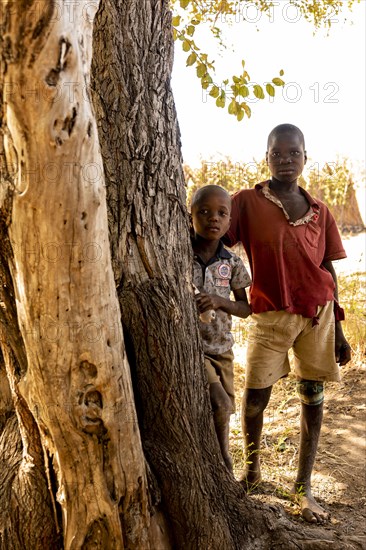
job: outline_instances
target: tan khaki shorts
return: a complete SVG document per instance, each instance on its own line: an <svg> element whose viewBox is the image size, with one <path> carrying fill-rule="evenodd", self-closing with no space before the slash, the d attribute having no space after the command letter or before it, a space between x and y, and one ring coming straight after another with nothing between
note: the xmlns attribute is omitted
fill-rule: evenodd
<svg viewBox="0 0 366 550"><path fill-rule="evenodd" d="M233 407L232 412L235 412L234 378L234 374L233 363L234 355L231 349L224 353L216 355L204 354L204 360L207 377L209 384L220 382L231 400Z"/></svg>
<svg viewBox="0 0 366 550"><path fill-rule="evenodd" d="M294 371L297 376L303 379L318 381L340 381L339 367L335 360L335 326L333 306L333 302L329 302L324 306L319 306L317 314L319 325L312 326L312 319L283 311L271 311L258 314L252 314L252 324L249 331L246 373L246 387L256 389L267 388L290 372L290 365L288 355L289 348L293 349L295 362Z"/></svg>

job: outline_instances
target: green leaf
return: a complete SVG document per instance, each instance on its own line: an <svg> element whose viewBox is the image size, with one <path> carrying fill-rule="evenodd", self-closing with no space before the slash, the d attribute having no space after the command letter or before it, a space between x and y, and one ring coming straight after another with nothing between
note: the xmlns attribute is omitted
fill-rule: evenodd
<svg viewBox="0 0 366 550"><path fill-rule="evenodd" d="M277 448L278 451L281 452L285 451L287 446L286 447L286 442L284 441L282 441L278 443Z"/></svg>
<svg viewBox="0 0 366 550"><path fill-rule="evenodd" d="M237 115L236 114L237 118L237 119L239 122L244 118L245 112L243 109L239 109L241 110L238 110Z"/></svg>
<svg viewBox="0 0 366 550"><path fill-rule="evenodd" d="M209 93L209 95L215 98L217 98L218 97L220 93L220 89L215 85L213 85Z"/></svg>
<svg viewBox="0 0 366 550"><path fill-rule="evenodd" d="M201 85L203 89L207 89L212 82L212 78L207 72L201 79Z"/></svg>
<svg viewBox="0 0 366 550"><path fill-rule="evenodd" d="M264 99L265 96L262 87L260 85L256 84L253 89L254 95L259 99Z"/></svg>
<svg viewBox="0 0 366 550"><path fill-rule="evenodd" d="M242 103L241 106L244 110L248 118L252 117L251 116L251 111L250 107L246 103Z"/></svg>
<svg viewBox="0 0 366 550"><path fill-rule="evenodd" d="M187 7L190 2L190 0L180 0L180 8L181 6L184 10Z"/></svg>
<svg viewBox="0 0 366 550"><path fill-rule="evenodd" d="M284 75L284 71L281 69L279 73L281 77L282 76Z"/></svg>
<svg viewBox="0 0 366 550"><path fill-rule="evenodd" d="M176 27L180 24L181 16L177 15L172 18L172 24L175 28Z"/></svg>
<svg viewBox="0 0 366 550"><path fill-rule="evenodd" d="M204 83L206 83L211 84L212 82L212 78L208 73L204 73L206 74L201 78L201 82Z"/></svg>
<svg viewBox="0 0 366 550"><path fill-rule="evenodd" d="M237 84L235 84L231 86L231 90L233 91L234 95L235 96L239 95L240 91L240 86Z"/></svg>
<svg viewBox="0 0 366 550"><path fill-rule="evenodd" d="M191 45L190 41L186 40L184 40L182 44L182 47L183 51L188 52L190 50L191 46Z"/></svg>
<svg viewBox="0 0 366 550"><path fill-rule="evenodd" d="M266 86L266 90L268 95L272 97L276 96L275 95L275 88L271 85L273 84L267 83Z"/></svg>
<svg viewBox="0 0 366 550"><path fill-rule="evenodd" d="M206 74L207 70L206 64L200 63L197 67L196 72L198 77L200 78L204 76Z"/></svg>
<svg viewBox="0 0 366 550"><path fill-rule="evenodd" d="M242 60L241 62L243 69L245 66L245 60Z"/></svg>
<svg viewBox="0 0 366 550"><path fill-rule="evenodd" d="M194 52L192 52L188 57L186 62L186 66L190 66L194 64L197 58L197 54Z"/></svg>
<svg viewBox="0 0 366 550"><path fill-rule="evenodd" d="M275 84L277 86L284 86L284 84L285 84L283 80L279 78L273 78L272 80L273 84Z"/></svg>
<svg viewBox="0 0 366 550"><path fill-rule="evenodd" d="M234 98L230 103L228 107L228 110L229 114L237 114L238 108L238 104Z"/></svg>
<svg viewBox="0 0 366 550"><path fill-rule="evenodd" d="M216 106L219 107L224 108L225 106L225 102L226 100L224 92L221 92L221 94L216 100Z"/></svg>
<svg viewBox="0 0 366 550"><path fill-rule="evenodd" d="M243 98L247 97L249 94L249 88L248 90L247 86L243 85L241 87L240 85L239 93Z"/></svg>
<svg viewBox="0 0 366 550"><path fill-rule="evenodd" d="M234 75L232 78L234 83L240 83L241 79L238 77Z"/></svg>
<svg viewBox="0 0 366 550"><path fill-rule="evenodd" d="M195 27L193 25L189 25L187 28L187 33L189 36L193 36L193 35L195 31Z"/></svg>

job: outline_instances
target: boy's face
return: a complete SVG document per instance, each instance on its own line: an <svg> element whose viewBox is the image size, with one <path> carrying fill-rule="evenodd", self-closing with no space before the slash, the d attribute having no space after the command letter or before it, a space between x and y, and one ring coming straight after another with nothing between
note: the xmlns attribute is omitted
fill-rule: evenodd
<svg viewBox="0 0 366 550"><path fill-rule="evenodd" d="M296 181L301 174L307 160L307 156L300 136L296 133L284 133L273 137L269 144L266 154L266 160L272 176L276 178L279 182L290 183Z"/></svg>
<svg viewBox="0 0 366 550"><path fill-rule="evenodd" d="M193 225L195 233L206 240L217 241L228 231L231 220L230 214L231 210L231 199L223 193L210 193L200 199L192 208L191 212Z"/></svg>

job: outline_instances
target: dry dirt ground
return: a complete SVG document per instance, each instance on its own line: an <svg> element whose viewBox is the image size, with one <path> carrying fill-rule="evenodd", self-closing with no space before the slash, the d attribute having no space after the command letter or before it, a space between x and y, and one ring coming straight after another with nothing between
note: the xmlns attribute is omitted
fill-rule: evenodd
<svg viewBox="0 0 366 550"><path fill-rule="evenodd" d="M322 432L312 479L313 493L318 502L330 513L330 520L324 529L332 532L336 538L346 537L349 542L344 548L366 548L366 485L365 481L366 435L366 373L365 366L358 353L358 360L354 360L343 369L343 378L340 384L331 383L327 384ZM263 485L252 493L251 497L262 501L272 506L281 507L289 518L296 522L306 523L301 517L298 506L291 501L289 494L296 474L299 434L299 415L300 409L293 378L290 376L275 385L266 414L263 432L261 454ZM232 417L230 446L234 461L235 476L239 478L245 464L240 422L240 397L243 390L244 372L241 360L236 366L236 379L237 413ZM325 540L325 548L331 548L333 543L327 544ZM236 346L236 352L241 349Z"/></svg>

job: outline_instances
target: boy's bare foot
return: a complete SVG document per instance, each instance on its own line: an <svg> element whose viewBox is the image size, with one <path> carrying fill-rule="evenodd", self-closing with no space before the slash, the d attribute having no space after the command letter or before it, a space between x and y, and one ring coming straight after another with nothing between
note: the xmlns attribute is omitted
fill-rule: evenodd
<svg viewBox="0 0 366 550"><path fill-rule="evenodd" d="M317 503L312 495L310 490L305 491L304 489L301 490L294 488L291 494L292 494L296 502L299 504L303 518L310 523L324 523L328 520L330 515Z"/></svg>
<svg viewBox="0 0 366 550"><path fill-rule="evenodd" d="M243 474L239 480L244 489L248 493L252 491L260 484L262 480L260 470L258 471L248 471L244 473Z"/></svg>

